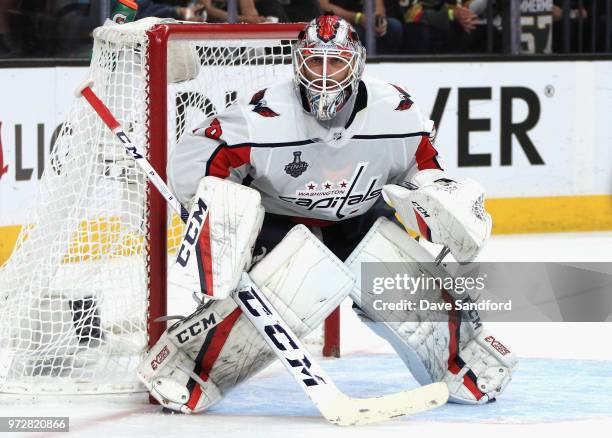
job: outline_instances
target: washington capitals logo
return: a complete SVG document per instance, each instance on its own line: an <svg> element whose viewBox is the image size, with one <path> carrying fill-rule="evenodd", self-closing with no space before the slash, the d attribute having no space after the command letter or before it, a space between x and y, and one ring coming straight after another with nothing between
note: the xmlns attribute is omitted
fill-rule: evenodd
<svg viewBox="0 0 612 438"><path fill-rule="evenodd" d="M305 186L306 190L296 190L295 195L278 195L279 199L309 211L316 211L325 216L329 217L334 216L338 219L343 219L348 216L353 215L368 208L379 198L384 182L380 174L370 176L367 182L362 179L370 163L364 162L358 164L350 180L341 179L334 188L332 181L325 181L317 185L315 181L308 182Z"/></svg>
<svg viewBox="0 0 612 438"><path fill-rule="evenodd" d="M395 88L399 91L400 95L400 102L396 108L394 109L397 111L403 111L411 108L413 102L410 97L411 97L407 92L400 87L392 84L394 88Z"/></svg>
<svg viewBox="0 0 612 438"><path fill-rule="evenodd" d="M0 178L1 180L2 176L8 172L8 165L4 166L3 156L3 152L1 136L1 128L2 124L0 121Z"/></svg>
<svg viewBox="0 0 612 438"><path fill-rule="evenodd" d="M340 23L339 21L339 17L335 15L325 15L317 18L317 36L324 42L328 42L334 38Z"/></svg>
<svg viewBox="0 0 612 438"><path fill-rule="evenodd" d="M263 99L267 89L263 89L254 94L249 103L250 105L254 105L253 111L264 117L275 117L280 115L274 111L265 105L268 103Z"/></svg>
<svg viewBox="0 0 612 438"><path fill-rule="evenodd" d="M294 157L293 162L289 163L290 164L285 165L284 169L287 174L295 178L297 178L301 175L306 171L308 167L308 163L301 160L301 151L293 152Z"/></svg>

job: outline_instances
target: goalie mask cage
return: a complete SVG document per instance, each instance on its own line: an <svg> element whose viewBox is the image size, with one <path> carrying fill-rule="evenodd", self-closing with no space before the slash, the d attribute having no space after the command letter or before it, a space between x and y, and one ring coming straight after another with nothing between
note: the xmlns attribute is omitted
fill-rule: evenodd
<svg viewBox="0 0 612 438"><path fill-rule="evenodd" d="M39 194L10 259L0 270L0 391L15 393L79 393L130 392L143 389L134 373L148 345L153 345L166 328L166 323L153 321L167 313L167 269L182 235L182 225L125 150L83 99L77 99L58 137L41 181ZM94 48L89 75L94 81L94 90L110 109L136 145L140 147L158 173L165 179L166 161L181 135L205 119L278 79L291 76L291 42L304 26L299 24L183 24L147 19L132 23L99 27L94 32ZM325 322L326 330L314 336L323 344L325 355L338 355L339 317L338 310Z"/></svg>

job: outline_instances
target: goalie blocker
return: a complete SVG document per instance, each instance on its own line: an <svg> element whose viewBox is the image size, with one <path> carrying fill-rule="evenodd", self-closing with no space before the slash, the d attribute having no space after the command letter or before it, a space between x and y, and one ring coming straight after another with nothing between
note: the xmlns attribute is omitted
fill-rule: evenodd
<svg viewBox="0 0 612 438"><path fill-rule="evenodd" d="M198 291L212 299L225 299L236 289L242 273L251 265L252 248L260 231L264 215L259 192L236 183L211 176L207 176L200 181L189 215L184 236L176 256L176 261L169 271L169 283L183 290L188 294Z"/></svg>

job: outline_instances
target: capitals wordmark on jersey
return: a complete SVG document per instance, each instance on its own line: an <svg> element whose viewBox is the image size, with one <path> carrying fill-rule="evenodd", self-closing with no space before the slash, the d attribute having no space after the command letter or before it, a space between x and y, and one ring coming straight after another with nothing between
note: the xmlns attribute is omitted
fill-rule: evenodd
<svg viewBox="0 0 612 438"><path fill-rule="evenodd" d="M356 168L352 177L348 182L345 180L340 181L334 189L332 182L326 181L320 184L322 190L316 190L319 185L314 182L309 182L306 186L308 190L297 190L294 196L287 196L279 195L278 198L286 202L291 203L302 208L308 212L314 210L326 210L326 217L333 216L338 219L342 219L349 215L353 215L367 211L367 208L360 212L361 208L375 201L380 194L384 184L381 180L381 175L377 175L370 177L365 190L357 190L356 188L360 182L367 168L369 163L359 163ZM306 212L303 216L310 217Z"/></svg>

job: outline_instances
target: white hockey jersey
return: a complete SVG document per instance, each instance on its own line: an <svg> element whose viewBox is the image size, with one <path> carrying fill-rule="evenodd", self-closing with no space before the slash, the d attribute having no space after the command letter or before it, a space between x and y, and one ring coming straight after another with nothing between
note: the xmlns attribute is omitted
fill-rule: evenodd
<svg viewBox="0 0 612 438"><path fill-rule="evenodd" d="M371 78L364 78L360 83L352 111L345 126L330 129L325 127L304 110L290 80L257 92L250 99L231 106L227 111L208 119L179 142L169 161L168 174L171 187L181 202L185 203L193 197L200 181L204 176L211 175L246 184L260 192L266 212L290 216L310 222L337 221L363 214L376 202L385 184L402 182L421 169L441 169L435 149L429 139L430 132L418 108L404 88Z"/></svg>

